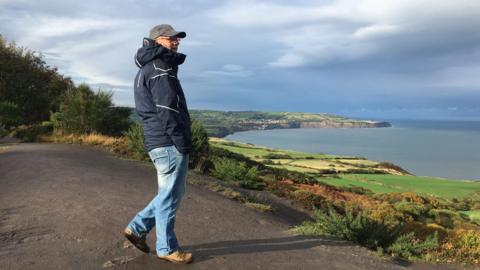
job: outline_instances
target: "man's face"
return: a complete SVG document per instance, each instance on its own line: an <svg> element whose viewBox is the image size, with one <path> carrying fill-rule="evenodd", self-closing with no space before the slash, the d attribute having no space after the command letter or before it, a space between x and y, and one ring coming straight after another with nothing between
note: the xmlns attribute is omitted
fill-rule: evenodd
<svg viewBox="0 0 480 270"><path fill-rule="evenodd" d="M176 37L172 37L160 36L155 39L156 43L175 52L177 52L179 44L180 38Z"/></svg>

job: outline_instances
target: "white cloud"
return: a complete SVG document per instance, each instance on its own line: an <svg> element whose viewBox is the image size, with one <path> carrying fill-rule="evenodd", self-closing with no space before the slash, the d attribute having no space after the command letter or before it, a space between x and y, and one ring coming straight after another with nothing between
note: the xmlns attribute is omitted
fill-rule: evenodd
<svg viewBox="0 0 480 270"><path fill-rule="evenodd" d="M385 36L390 34L394 34L399 28L398 26L394 25L371 25L357 29L353 34L353 37L362 39L367 38L372 38L381 36Z"/></svg>
<svg viewBox="0 0 480 270"><path fill-rule="evenodd" d="M240 65L234 64L225 64L218 70L209 70L201 72L198 76L201 77L216 77L220 76L225 77L235 77L244 78L252 76L253 72Z"/></svg>

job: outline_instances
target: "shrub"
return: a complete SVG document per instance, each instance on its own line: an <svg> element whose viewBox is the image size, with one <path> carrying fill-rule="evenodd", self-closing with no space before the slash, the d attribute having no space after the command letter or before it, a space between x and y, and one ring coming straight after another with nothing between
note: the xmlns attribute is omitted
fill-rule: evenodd
<svg viewBox="0 0 480 270"><path fill-rule="evenodd" d="M238 161L226 158L217 158L214 162L214 168L212 172L212 175L222 180L229 181L239 182L241 186L246 188L261 189L265 186L264 183L259 183L258 174L258 167L251 167L249 168L245 162Z"/></svg>
<svg viewBox="0 0 480 270"><path fill-rule="evenodd" d="M19 111L18 107L15 103L7 101L0 101L0 127L4 127L6 129L19 125L21 123L21 119L19 116Z"/></svg>
<svg viewBox="0 0 480 270"><path fill-rule="evenodd" d="M95 94L88 85L82 84L75 88L71 88L66 92L64 100L60 106L59 112L53 113L50 118L54 126L55 131L62 133L67 133L82 134L95 132L107 135L121 135L131 124L129 117L131 113L131 109L124 107L113 107L112 99L113 92L105 92L98 90Z"/></svg>
<svg viewBox="0 0 480 270"><path fill-rule="evenodd" d="M346 186L340 187L342 191L350 192L353 193L363 195L370 195L374 194L371 190L363 187L350 185L351 186ZM337 175L333 176L330 177L334 178L341 178Z"/></svg>
<svg viewBox="0 0 480 270"><path fill-rule="evenodd" d="M355 211L351 208L346 208L344 215L340 214L330 206L327 212L317 210L314 212L315 220L314 222L307 221L292 229L294 232L309 235L328 235L333 236L351 241L381 252L387 252L394 256L409 258L419 256L424 252L438 247L438 237L436 232L423 241L415 237L414 233L401 234L405 227L403 222L393 226L371 219L368 211Z"/></svg>
<svg viewBox="0 0 480 270"><path fill-rule="evenodd" d="M406 223L404 230L406 232L414 232L416 237L420 239L425 240L428 236L434 234L432 233L437 233L439 241L443 241L447 236L447 230L442 226L438 224L434 223L426 223L415 221L414 221Z"/></svg>
<svg viewBox="0 0 480 270"><path fill-rule="evenodd" d="M378 202L372 206L369 211L369 216L372 220L391 226L395 226L405 221L411 221L412 217L405 217L402 213L398 211L390 204L386 202Z"/></svg>
<svg viewBox="0 0 480 270"><path fill-rule="evenodd" d="M429 211L429 209L426 205L414 202L401 201L394 204L394 208L399 211L405 214L409 215L416 220L417 220L424 215Z"/></svg>
<svg viewBox="0 0 480 270"><path fill-rule="evenodd" d="M458 229L451 231L446 239L439 249L438 253L436 254L437 260L440 260L450 262L463 262L472 264L476 265L480 265L480 231L476 230L470 230Z"/></svg>
<svg viewBox="0 0 480 270"><path fill-rule="evenodd" d="M148 154L146 151L144 144L144 137L142 124L138 122L134 122L130 127L124 134L126 137L128 141L128 148L129 150L135 158L142 160L148 159Z"/></svg>
<svg viewBox="0 0 480 270"><path fill-rule="evenodd" d="M262 182L259 181L245 180L244 181L240 181L239 183L242 188L256 190L263 190L266 186L266 184Z"/></svg>
<svg viewBox="0 0 480 270"><path fill-rule="evenodd" d="M380 162L373 167L377 168L381 168L390 169L409 175L411 175L412 174L402 168L390 162Z"/></svg>
<svg viewBox="0 0 480 270"><path fill-rule="evenodd" d="M288 194L289 198L300 203L306 208L310 210L316 209L317 208L322 207L327 204L326 203L325 199L323 196L317 195L307 190L302 189L298 189Z"/></svg>
<svg viewBox="0 0 480 270"><path fill-rule="evenodd" d="M1 138L8 135L9 133L4 127L0 125L0 138Z"/></svg>
<svg viewBox="0 0 480 270"><path fill-rule="evenodd" d="M201 123L197 119L192 119L191 125L192 139L192 144L193 150L189 157L189 164L190 168L194 168L198 166L203 167L209 152L209 148L208 136L206 131Z"/></svg>
<svg viewBox="0 0 480 270"><path fill-rule="evenodd" d="M41 135L45 135L52 132L53 128L50 122L42 122L41 124L27 125L21 125L15 128L11 134L13 136L20 139L25 142L32 142L39 141Z"/></svg>
<svg viewBox="0 0 480 270"><path fill-rule="evenodd" d="M267 164L272 165L277 163L274 162L270 159L266 159L262 161L263 164Z"/></svg>
<svg viewBox="0 0 480 270"><path fill-rule="evenodd" d="M422 241L415 237L414 231L406 234L400 235L391 245L387 247L387 251L393 256L397 257L401 257L409 259L416 258L420 257L424 252L438 248L439 244L437 231L427 237L424 241Z"/></svg>
<svg viewBox="0 0 480 270"><path fill-rule="evenodd" d="M270 154L263 155L263 158L268 159L292 159L292 157L290 155L286 154L268 153Z"/></svg>
<svg viewBox="0 0 480 270"><path fill-rule="evenodd" d="M129 129L132 123L130 116L132 112L132 109L128 107L115 107L111 106L106 109L105 114L101 119L99 126L98 131L102 134L113 136L121 136L125 131Z"/></svg>
<svg viewBox="0 0 480 270"><path fill-rule="evenodd" d="M456 224L460 224L464 221L462 217L458 212L445 209L432 209L428 212L431 217L435 223L439 224L444 227L449 228L453 228Z"/></svg>
<svg viewBox="0 0 480 270"><path fill-rule="evenodd" d="M325 235L329 235L352 241L373 249L382 248L384 251L388 246L394 242L399 235L403 226L403 223L393 227L388 226L387 224L376 221L369 218L369 213L364 211L358 211L354 213L353 209L349 208L346 209L345 215L337 213L337 211L330 207L328 212L318 211L318 210L314 212L315 220L313 223L308 221L295 228L294 231L304 234Z"/></svg>

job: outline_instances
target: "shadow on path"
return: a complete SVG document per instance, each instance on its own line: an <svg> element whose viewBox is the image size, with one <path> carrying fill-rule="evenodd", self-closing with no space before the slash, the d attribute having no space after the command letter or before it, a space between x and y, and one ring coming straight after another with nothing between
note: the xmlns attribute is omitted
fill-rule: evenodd
<svg viewBox="0 0 480 270"><path fill-rule="evenodd" d="M313 247L322 245L335 246L352 246L352 244L346 241L326 238L315 238L303 236L294 236L290 237L267 239L238 240L214 242L189 246L184 246L185 251L193 252L196 262L208 260L218 256L237 254L244 254L265 252L278 251L286 251L308 249Z"/></svg>

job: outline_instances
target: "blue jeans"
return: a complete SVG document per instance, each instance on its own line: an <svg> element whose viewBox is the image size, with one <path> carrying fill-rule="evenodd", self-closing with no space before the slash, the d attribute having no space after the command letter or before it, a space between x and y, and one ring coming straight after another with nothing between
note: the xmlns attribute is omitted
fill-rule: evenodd
<svg viewBox="0 0 480 270"><path fill-rule="evenodd" d="M174 145L162 147L156 148L148 153L157 170L158 182L158 193L146 207L135 215L127 227L131 229L133 233L141 237L145 237L154 226L156 227L156 235L157 239L156 246L157 255L163 256L167 255L179 248L174 229L176 213L186 189L186 178L188 167L189 154L181 154Z"/></svg>

